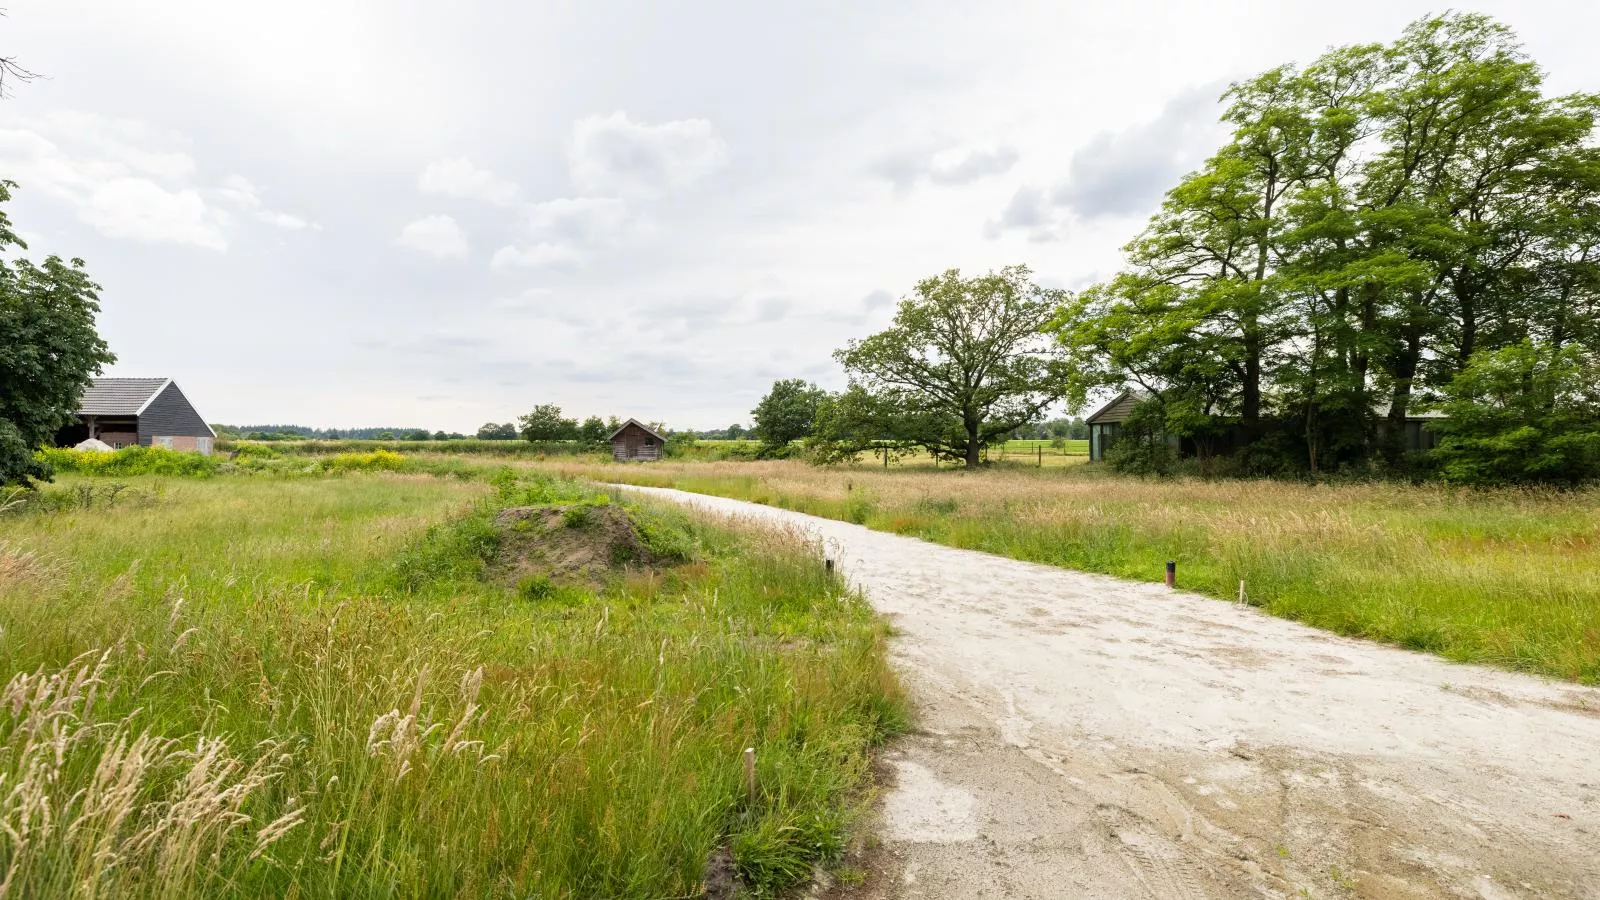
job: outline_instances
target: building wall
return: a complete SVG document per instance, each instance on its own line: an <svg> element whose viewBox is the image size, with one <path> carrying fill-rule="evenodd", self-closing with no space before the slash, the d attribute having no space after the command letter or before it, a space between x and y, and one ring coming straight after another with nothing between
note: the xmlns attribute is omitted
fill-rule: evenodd
<svg viewBox="0 0 1600 900"><path fill-rule="evenodd" d="M204 420L174 383L168 385L145 408L138 421L139 443L146 446L162 446L205 453L211 453L212 432ZM179 438L184 446L178 447Z"/></svg>
<svg viewBox="0 0 1600 900"><path fill-rule="evenodd" d="M613 459L619 461L647 461L661 459L661 442L648 432L634 424L630 423L612 439Z"/></svg>

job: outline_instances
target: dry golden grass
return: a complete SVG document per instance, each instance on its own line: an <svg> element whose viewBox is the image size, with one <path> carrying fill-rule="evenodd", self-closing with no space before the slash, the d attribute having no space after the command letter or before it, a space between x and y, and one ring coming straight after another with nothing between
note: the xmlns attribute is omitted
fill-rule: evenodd
<svg viewBox="0 0 1600 900"><path fill-rule="evenodd" d="M1144 580L1160 580L1166 559L1177 560L1180 586L1232 599L1245 580L1249 601L1269 611L1344 633L1384 640L1462 660L1480 661L1588 682L1600 681L1600 492L1478 491L1387 483L1308 484L1267 481L1145 480L1108 475L1096 465L1052 470L1000 467L979 471L878 468L870 465L821 469L795 461L739 462L634 465L547 463L542 467L593 479L672 487L754 501L1012 557Z"/></svg>

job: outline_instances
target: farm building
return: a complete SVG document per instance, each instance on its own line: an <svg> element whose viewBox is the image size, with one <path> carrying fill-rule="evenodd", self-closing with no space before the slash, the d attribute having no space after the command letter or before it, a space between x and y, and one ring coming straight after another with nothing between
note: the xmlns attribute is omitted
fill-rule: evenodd
<svg viewBox="0 0 1600 900"><path fill-rule="evenodd" d="M631 418L619 428L610 437L614 461L648 461L661 459L666 438L653 429Z"/></svg>
<svg viewBox="0 0 1600 900"><path fill-rule="evenodd" d="M60 429L56 437L57 446L74 446L89 440L96 440L116 449L137 445L162 447L208 454L212 452L214 433L173 380L164 378L97 378L85 392L79 404L78 422Z"/></svg>
<svg viewBox="0 0 1600 900"><path fill-rule="evenodd" d="M1102 460L1134 409L1147 396L1134 390L1124 390L1087 417L1085 421L1089 429L1089 448L1091 461ZM1427 423L1444 419L1444 414L1437 412L1414 411L1406 416L1404 446L1409 451L1418 452L1432 449L1438 445L1439 435L1427 427ZM1168 436L1168 442L1186 456L1194 455L1195 449L1174 436ZM1373 410L1379 418L1378 428L1382 429L1387 426L1388 404L1384 403ZM1230 443L1233 439L1230 435L1223 443Z"/></svg>

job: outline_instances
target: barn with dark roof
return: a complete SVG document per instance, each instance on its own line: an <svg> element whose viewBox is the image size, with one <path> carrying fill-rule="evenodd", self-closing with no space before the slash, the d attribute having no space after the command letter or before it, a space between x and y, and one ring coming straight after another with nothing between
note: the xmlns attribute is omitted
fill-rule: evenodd
<svg viewBox="0 0 1600 900"><path fill-rule="evenodd" d="M210 454L213 448L214 432L171 378L114 378L96 378L80 400L77 422L60 430L55 438L57 446L73 446L87 439L96 439L116 449L131 446L153 446Z"/></svg>

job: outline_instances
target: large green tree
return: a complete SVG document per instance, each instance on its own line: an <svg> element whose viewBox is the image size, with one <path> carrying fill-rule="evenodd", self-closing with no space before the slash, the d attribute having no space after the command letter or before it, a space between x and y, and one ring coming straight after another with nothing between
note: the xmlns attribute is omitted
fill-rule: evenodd
<svg viewBox="0 0 1600 900"><path fill-rule="evenodd" d="M826 396L826 392L803 379L777 379L767 394L751 412L754 422L753 433L768 449L786 447L795 441L809 437L815 429L819 406Z"/></svg>
<svg viewBox="0 0 1600 900"><path fill-rule="evenodd" d="M1480 351L1508 347L1525 338L1595 347L1600 170L1592 140L1600 104L1593 95L1544 96L1542 72L1522 51L1510 30L1480 15L1452 14L1416 21L1394 43L1336 48L1303 69L1285 66L1233 86L1224 96L1231 140L1173 189L1144 232L1128 246L1127 269L1064 306L1058 326L1062 343L1078 362L1075 397L1103 386L1140 385L1160 410L1166 432L1201 440L1217 435L1244 446L1246 457L1310 469L1398 459L1405 420L1418 403L1442 392Z"/></svg>
<svg viewBox="0 0 1600 900"><path fill-rule="evenodd" d="M1055 309L1066 301L1068 293L1033 284L1028 267L1014 266L967 279L955 268L918 283L912 296L900 300L893 323L886 330L849 345L835 354L854 384L880 399L876 408L894 410L910 424L897 429L936 454L962 458L970 467L979 464L983 447L1020 426L1037 420L1046 408L1061 398L1068 383L1061 355L1045 331Z"/></svg>
<svg viewBox="0 0 1600 900"><path fill-rule="evenodd" d="M40 265L12 254L12 248L26 250L26 245L18 238L6 213L0 208L0 484L28 483L31 479L48 479L52 474L48 466L33 459L35 449L52 441L57 430L73 420L82 395L96 374L115 359L95 329L99 286L88 277L81 259L64 260L51 254ZM14 183L0 180L0 203L9 202Z"/></svg>
<svg viewBox="0 0 1600 900"><path fill-rule="evenodd" d="M535 405L533 410L519 418L520 435L529 442L575 440L579 434L579 423L574 419L564 417L559 406L552 404Z"/></svg>

